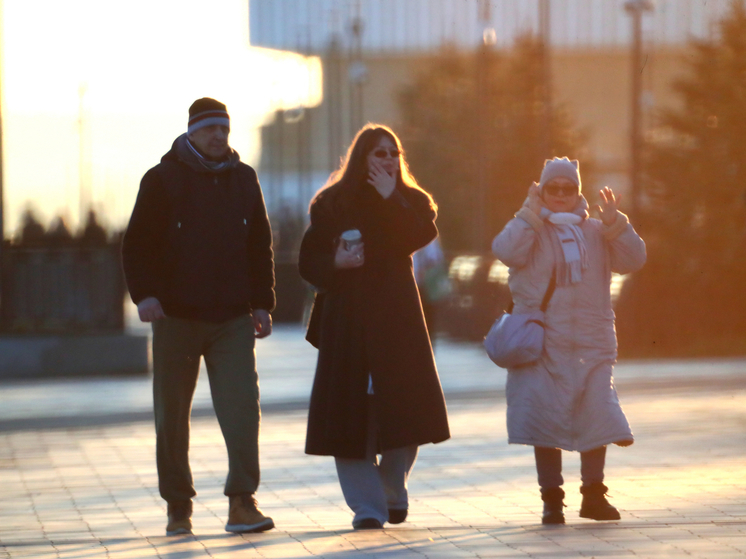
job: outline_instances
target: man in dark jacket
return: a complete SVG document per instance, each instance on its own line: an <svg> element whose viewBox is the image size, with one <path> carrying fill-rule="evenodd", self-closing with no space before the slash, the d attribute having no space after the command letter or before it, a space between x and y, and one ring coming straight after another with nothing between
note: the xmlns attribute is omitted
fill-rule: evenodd
<svg viewBox="0 0 746 559"><path fill-rule="evenodd" d="M225 529L230 532L257 532L273 528L273 520L261 514L254 497L259 481L258 441L260 414L254 340L272 334L271 312L275 305L272 237L262 193L254 169L240 162L238 154L228 145L229 117L225 105L213 99L203 98L194 102L189 110L188 132L178 137L160 163L145 174L123 243L123 264L129 290L142 322L153 322L154 405L157 440L157 461L160 494L168 503L167 535L191 533L192 497L196 495L188 459L190 412L202 356L205 360L215 410L227 447L230 468L224 490L229 499L229 518Z"/></svg>

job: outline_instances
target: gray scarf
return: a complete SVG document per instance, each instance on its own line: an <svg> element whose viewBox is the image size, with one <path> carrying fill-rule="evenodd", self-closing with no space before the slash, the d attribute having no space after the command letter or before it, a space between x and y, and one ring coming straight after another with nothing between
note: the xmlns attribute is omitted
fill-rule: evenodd
<svg viewBox="0 0 746 559"><path fill-rule="evenodd" d="M227 167L230 163L230 159L225 159L221 161L216 161L210 160L204 157L192 144L187 137L186 144L189 150L196 156L198 161L202 165L206 168L212 171L219 171Z"/></svg>
<svg viewBox="0 0 746 559"><path fill-rule="evenodd" d="M555 213L542 206L539 216L551 230L554 234L550 235L555 264L556 278L556 284L562 286L580 282L582 278L582 272L589 266L589 259L584 235L580 226L588 217L588 204L581 193L579 202L572 212ZM524 205L529 204L527 199Z"/></svg>
<svg viewBox="0 0 746 559"><path fill-rule="evenodd" d="M212 161L207 159L197 151L188 139L186 132L175 139L172 149L165 157L174 151L178 158L196 171L207 171L213 173L219 173L236 166L240 160L238 153L230 147L224 160L218 161Z"/></svg>

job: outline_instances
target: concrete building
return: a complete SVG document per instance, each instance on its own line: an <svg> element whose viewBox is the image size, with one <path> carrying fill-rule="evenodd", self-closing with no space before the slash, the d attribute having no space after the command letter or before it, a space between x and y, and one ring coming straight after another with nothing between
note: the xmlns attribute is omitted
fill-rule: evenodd
<svg viewBox="0 0 746 559"><path fill-rule="evenodd" d="M623 191L629 186L631 144L632 70L631 61L632 19L625 7L629 0L291 0L250 0L250 41L254 45L321 56L324 70L324 100L319 108L278 113L274 121L263 129L261 171L271 212L283 207L304 210L312 194L323 184L330 171L336 167L355 131L366 121L384 122L396 128L400 120L396 97L426 59L448 44L468 52L478 49L487 35L496 49L509 49L517 34L539 31L542 18L549 14L544 33L551 47L550 68L553 101L568 106L577 123L589 133L589 147L598 168L598 186L609 184ZM730 0L656 0L642 18L641 122L643 131L653 129L655 110L677 103L669 84L686 69L683 59L688 38L705 38L715 31L714 23L727 11Z"/></svg>

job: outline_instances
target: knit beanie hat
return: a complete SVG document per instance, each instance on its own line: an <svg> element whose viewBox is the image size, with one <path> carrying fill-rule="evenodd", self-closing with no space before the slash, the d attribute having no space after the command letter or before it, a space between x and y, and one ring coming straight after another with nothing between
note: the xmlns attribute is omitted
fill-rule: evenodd
<svg viewBox="0 0 746 559"><path fill-rule="evenodd" d="M566 157L556 158L546 160L541 176L538 189L542 190L545 184L555 178L562 177L570 180L577 185L580 190L581 182L579 171L579 164L578 160L570 160Z"/></svg>
<svg viewBox="0 0 746 559"><path fill-rule="evenodd" d="M188 135L201 128L208 126L215 125L225 126L230 128L230 122L226 107L223 103L211 98L202 98L195 101L189 108Z"/></svg>

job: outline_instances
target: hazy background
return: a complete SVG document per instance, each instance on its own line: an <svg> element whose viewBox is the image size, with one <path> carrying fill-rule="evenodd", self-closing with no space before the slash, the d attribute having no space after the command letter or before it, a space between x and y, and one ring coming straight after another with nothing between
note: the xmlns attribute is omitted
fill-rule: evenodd
<svg viewBox="0 0 746 559"><path fill-rule="evenodd" d="M258 128L272 110L320 103L320 65L318 59L249 46L249 3L245 0L213 0L208 4L195 0L137 0L122 2L107 0L34 1L24 0L2 0L2 50L6 236L15 233L22 209L29 203L38 210L44 223L57 213L66 216L70 226L77 226L80 203L92 203L114 228L124 226L131 210L141 177L170 147L172 140L186 129L188 107L194 99L210 95L228 104L232 121L231 143L248 163L256 162L259 154Z"/></svg>
<svg viewBox="0 0 746 559"><path fill-rule="evenodd" d="M746 3L741 0L217 0L208 4L193 0L105 1L1 0L5 236L14 238L8 253L31 259L36 248L25 249L18 234L21 215L29 207L35 210L37 246L53 245L63 238L82 238L80 217L92 207L107 230L112 267L118 262L117 236L127 223L142 174L156 163L186 126L188 107L194 99L209 95L226 103L232 118L231 144L258 172L273 227L278 275L278 320L300 321L308 292L297 272L297 247L306 225L308 201L338 165L356 131L369 120L389 125L401 136L412 172L439 203L438 225L456 290L447 305L449 334L480 340L505 297L504 273L489 252L490 241L514 214L548 156L580 158L584 194L592 204L605 184L623 195L622 209L648 244L648 263L642 271L618 281L617 324L622 354L642 356L746 354L746 55ZM30 298L38 291L19 275L8 285L25 286ZM59 216L66 221L70 232L49 225ZM5 296L20 308L21 297Z"/></svg>

